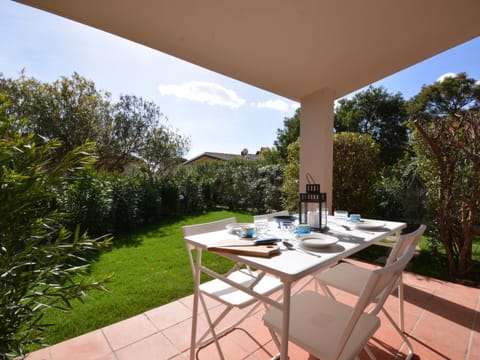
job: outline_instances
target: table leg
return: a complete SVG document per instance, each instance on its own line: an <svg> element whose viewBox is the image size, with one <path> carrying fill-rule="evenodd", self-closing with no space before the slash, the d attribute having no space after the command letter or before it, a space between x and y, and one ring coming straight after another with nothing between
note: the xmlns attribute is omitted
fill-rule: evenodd
<svg viewBox="0 0 480 360"><path fill-rule="evenodd" d="M198 317L199 290L200 280L200 273L202 250L197 248L197 255L195 263L194 284L194 297L193 301L192 322L191 337L190 356L190 360L195 360L196 344L197 323Z"/></svg>
<svg viewBox="0 0 480 360"><path fill-rule="evenodd" d="M281 343L280 356L280 360L288 360L288 348L289 336L290 314L290 305L291 287L291 283L287 282L284 282L283 287L283 303L282 326Z"/></svg>

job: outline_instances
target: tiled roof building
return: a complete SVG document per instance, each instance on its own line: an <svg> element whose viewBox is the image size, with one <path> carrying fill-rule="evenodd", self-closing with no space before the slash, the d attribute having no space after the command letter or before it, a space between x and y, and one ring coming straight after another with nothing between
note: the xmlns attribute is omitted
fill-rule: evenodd
<svg viewBox="0 0 480 360"><path fill-rule="evenodd" d="M248 152L243 151L239 154L233 154L213 152L205 152L189 160L184 163L185 166L192 166L199 163L204 162L220 161L224 161L233 159L238 158L242 158L248 160L257 160L260 156L257 154L248 154Z"/></svg>

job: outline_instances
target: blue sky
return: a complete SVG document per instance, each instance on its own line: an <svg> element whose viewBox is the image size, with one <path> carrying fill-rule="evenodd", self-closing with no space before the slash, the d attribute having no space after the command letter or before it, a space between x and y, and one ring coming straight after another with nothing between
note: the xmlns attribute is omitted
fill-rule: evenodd
<svg viewBox="0 0 480 360"><path fill-rule="evenodd" d="M70 77L75 71L95 83L98 89L110 92L114 101L122 94L131 94L155 102L168 119L168 125L183 135L191 138L191 146L187 159L207 151L237 153L246 147L252 154L264 146L272 146L277 134L277 129L282 128L284 118L292 116L298 104L290 100L191 64L160 52L84 25L7 0L0 0L0 71L6 77L17 78L21 70L25 69L27 75L45 82L53 82L63 76ZM463 72L476 79L480 79L480 37L372 84L376 86L382 85L391 93L401 92L406 99L418 93L423 85L431 84L444 74Z"/></svg>

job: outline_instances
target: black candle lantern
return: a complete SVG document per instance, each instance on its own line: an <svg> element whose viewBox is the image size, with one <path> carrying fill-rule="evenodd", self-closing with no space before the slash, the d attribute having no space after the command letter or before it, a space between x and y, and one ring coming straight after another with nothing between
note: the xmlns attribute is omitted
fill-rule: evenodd
<svg viewBox="0 0 480 360"><path fill-rule="evenodd" d="M306 184L306 193L300 193L299 200L299 220L300 224L308 224L312 230L320 231L323 232L328 230L327 225L327 206L326 202L327 194L320 192L320 184Z"/></svg>

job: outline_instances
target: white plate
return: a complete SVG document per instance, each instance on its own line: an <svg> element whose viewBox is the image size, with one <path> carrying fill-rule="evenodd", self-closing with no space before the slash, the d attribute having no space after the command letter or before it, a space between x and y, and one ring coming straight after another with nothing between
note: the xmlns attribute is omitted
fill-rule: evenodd
<svg viewBox="0 0 480 360"><path fill-rule="evenodd" d="M382 228L385 226L385 223L380 221L370 220L362 220L358 222L351 222L351 225L359 229L372 230Z"/></svg>
<svg viewBox="0 0 480 360"><path fill-rule="evenodd" d="M313 248L311 249L327 247L334 244L338 242L338 238L333 236L320 233L313 233L309 234L300 235L301 245L306 248Z"/></svg>

